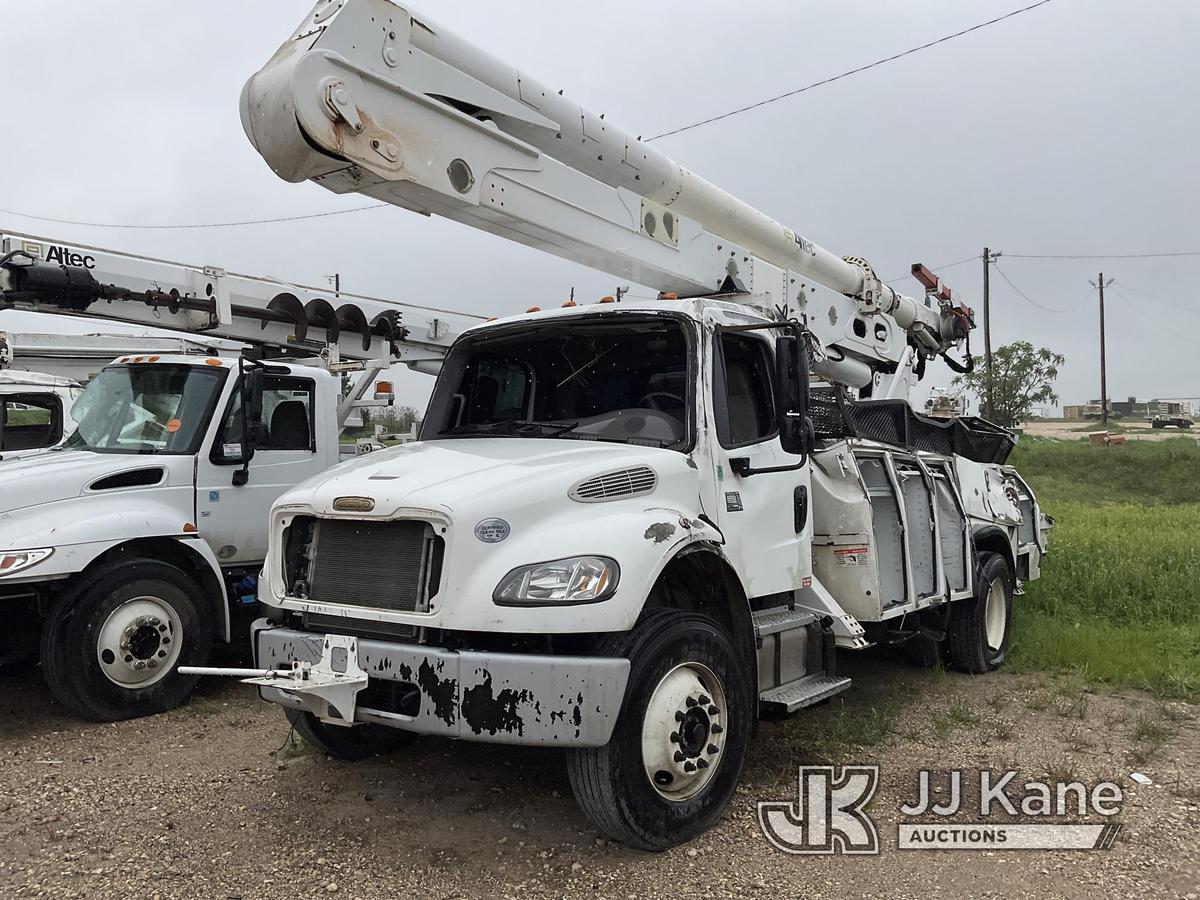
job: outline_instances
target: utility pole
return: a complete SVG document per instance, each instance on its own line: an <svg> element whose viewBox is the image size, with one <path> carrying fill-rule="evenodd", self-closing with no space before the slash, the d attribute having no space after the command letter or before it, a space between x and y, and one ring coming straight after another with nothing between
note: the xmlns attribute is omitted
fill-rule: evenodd
<svg viewBox="0 0 1200 900"><path fill-rule="evenodd" d="M1088 281L1092 286L1097 288L1099 296L1100 349L1101 421L1106 426L1108 422L1108 414L1106 372L1106 349L1105 326L1104 293L1105 287L1112 284L1114 279L1110 278L1106 284L1102 271L1095 282Z"/></svg>
<svg viewBox="0 0 1200 900"><path fill-rule="evenodd" d="M983 414L984 419L991 419L994 413L993 367L990 322L990 267L1002 254L998 251L993 253L985 246L982 253L983 266L983 306L984 340L985 384L985 397L986 409Z"/></svg>

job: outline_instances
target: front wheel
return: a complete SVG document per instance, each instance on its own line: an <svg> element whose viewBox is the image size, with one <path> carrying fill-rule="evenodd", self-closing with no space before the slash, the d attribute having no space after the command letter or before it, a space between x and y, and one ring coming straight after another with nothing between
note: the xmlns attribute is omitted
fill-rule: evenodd
<svg viewBox="0 0 1200 900"><path fill-rule="evenodd" d="M159 713L179 705L193 690L198 677L180 675L178 665L205 665L212 645L212 628L199 587L180 569L160 562L137 560L104 570L66 592L52 608L42 631L41 658L46 682L58 700L78 716L95 721L114 721Z"/></svg>
<svg viewBox="0 0 1200 900"><path fill-rule="evenodd" d="M995 669L1003 662L1009 645L1014 587L1013 574L1004 556L998 553L984 552L979 554L974 597L957 601L952 606L948 634L948 645L951 662L956 669L977 674Z"/></svg>
<svg viewBox="0 0 1200 900"><path fill-rule="evenodd" d="M604 649L605 654L629 658L631 665L625 699L611 739L604 747L570 750L568 761L570 782L578 803L597 829L630 846L658 852L691 839L715 823L727 808L740 776L752 727L754 696L747 669L720 626L707 616L675 610L656 610L645 616L632 631L614 637Z"/></svg>

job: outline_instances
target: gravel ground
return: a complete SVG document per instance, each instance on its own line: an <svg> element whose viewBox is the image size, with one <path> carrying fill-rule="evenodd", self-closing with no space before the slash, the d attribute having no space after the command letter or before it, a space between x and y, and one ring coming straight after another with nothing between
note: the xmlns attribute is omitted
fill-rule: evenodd
<svg viewBox="0 0 1200 900"><path fill-rule="evenodd" d="M573 804L560 753L425 739L394 755L354 764L335 762L290 743L284 717L240 684L209 682L189 707L155 718L106 725L84 724L63 716L34 672L0 681L0 897L200 898L589 896L619 898L664 896L905 897L1200 897L1200 727L1196 708L1133 694L1090 693L1071 679L1001 673L983 678L920 672L879 656L862 656L848 667L857 684L840 699L787 720L762 723L734 804L720 825L689 845L658 855L633 851L600 838ZM895 846L898 805L916 797L916 770L982 767L1120 782L1126 792L1120 839L1110 851L898 851ZM881 765L881 788L871 808L885 844L879 857L798 857L772 850L756 827L755 801L795 798L795 766L831 758ZM1133 770L1151 776L1151 786L1132 783Z"/></svg>

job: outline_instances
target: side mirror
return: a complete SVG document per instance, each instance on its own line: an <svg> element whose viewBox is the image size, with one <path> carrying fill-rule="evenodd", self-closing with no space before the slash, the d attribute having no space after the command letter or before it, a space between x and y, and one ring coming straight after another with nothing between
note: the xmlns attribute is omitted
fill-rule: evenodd
<svg viewBox="0 0 1200 900"><path fill-rule="evenodd" d="M810 427L807 416L809 404L807 348L802 338L795 332L779 336L776 340L775 404L779 421L779 432L782 449L790 454L805 455L810 449Z"/></svg>
<svg viewBox="0 0 1200 900"><path fill-rule="evenodd" d="M249 466L257 446L261 446L265 441L266 428L262 421L264 380L265 372L260 365L247 366L244 360L240 362L241 380L241 412L242 420L241 443L241 468L234 473L232 481L234 486L243 486L249 481Z"/></svg>

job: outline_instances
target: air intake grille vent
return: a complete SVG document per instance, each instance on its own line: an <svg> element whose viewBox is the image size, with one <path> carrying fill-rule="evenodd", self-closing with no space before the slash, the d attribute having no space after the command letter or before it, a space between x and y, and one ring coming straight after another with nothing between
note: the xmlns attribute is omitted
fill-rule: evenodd
<svg viewBox="0 0 1200 900"><path fill-rule="evenodd" d="M653 493L657 484L657 475L650 467L638 466L601 474L577 483L569 492L569 498L581 502L599 502Z"/></svg>

